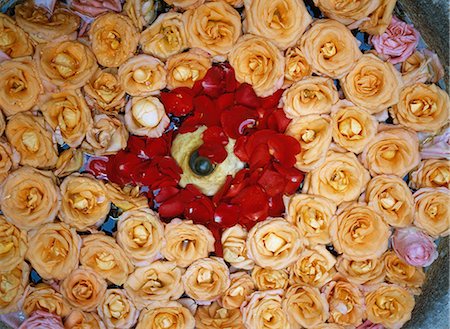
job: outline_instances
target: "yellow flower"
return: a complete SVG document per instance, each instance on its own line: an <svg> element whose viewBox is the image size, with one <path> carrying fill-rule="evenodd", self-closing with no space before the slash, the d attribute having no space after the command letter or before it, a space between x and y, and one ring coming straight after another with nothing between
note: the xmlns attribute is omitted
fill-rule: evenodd
<svg viewBox="0 0 450 329"><path fill-rule="evenodd" d="M248 234L247 230L243 227L238 224L234 226L229 228L228 228L222 233L221 237L221 241L223 249L223 257L225 261L229 263L235 268L247 270L251 270L254 266L254 262L247 257L246 241Z"/></svg>
<svg viewBox="0 0 450 329"><path fill-rule="evenodd" d="M229 288L226 290L221 298L221 305L226 309L238 309L246 300L249 295L255 291L255 284L249 274L245 272L236 272L230 275L231 282Z"/></svg>
<svg viewBox="0 0 450 329"><path fill-rule="evenodd" d="M88 313L77 310L73 310L64 320L64 329L78 329L82 328L95 329L104 329L105 327L102 321L97 314L92 312Z"/></svg>
<svg viewBox="0 0 450 329"><path fill-rule="evenodd" d="M252 270L251 274L251 278L252 278L256 286L257 290L263 291L268 290L273 290L284 289L288 287L289 281L289 272L285 269L277 270L255 266Z"/></svg>
<svg viewBox="0 0 450 329"><path fill-rule="evenodd" d="M27 263L22 260L22 261L12 268L9 269L5 267L5 271L3 271L4 268L2 263L2 270L0 273L0 314L6 314L14 312L19 311L20 307L20 301L22 300L25 289L28 284L29 278L30 269ZM1 247L1 241L0 244Z"/></svg>
<svg viewBox="0 0 450 329"><path fill-rule="evenodd" d="M33 55L34 50L33 45L27 33L21 28L20 28L12 18L4 14L0 14L0 50L4 52L7 55L13 58L25 56L29 56Z"/></svg>
<svg viewBox="0 0 450 329"><path fill-rule="evenodd" d="M150 96L146 97L133 97L127 104L125 110L125 124L130 133L140 136L145 136L155 138L161 137L165 130L170 123L170 121L165 111L164 106L157 97Z"/></svg>
<svg viewBox="0 0 450 329"><path fill-rule="evenodd" d="M416 189L426 187L443 187L450 188L450 161L442 159L443 160L430 159L426 160L422 160L422 161L416 171L412 172L410 176L410 186Z"/></svg>
<svg viewBox="0 0 450 329"><path fill-rule="evenodd" d="M2 272L6 272L11 271L18 266L24 261L25 255L28 248L28 239L26 233L22 231L7 221L4 217L0 215L0 264Z"/></svg>
<svg viewBox="0 0 450 329"><path fill-rule="evenodd" d="M99 315L108 328L132 328L136 323L139 313L139 312L124 289L107 289L106 293L97 308L97 311Z"/></svg>
<svg viewBox="0 0 450 329"><path fill-rule="evenodd" d="M361 261L357 261L353 260L340 256L337 260L336 266L336 270L351 283L359 285L366 284L371 284L383 282L385 278L385 271L384 264L381 258L376 258L368 259Z"/></svg>
<svg viewBox="0 0 450 329"><path fill-rule="evenodd" d="M166 302L153 302L150 307L143 310L140 315L136 329L165 329L169 328L180 329L195 329L195 322L194 317L189 310L179 303L175 301L168 301Z"/></svg>
<svg viewBox="0 0 450 329"><path fill-rule="evenodd" d="M307 61L300 48L300 46L293 46L295 47L288 48L285 53L285 65L284 82L285 86L289 86L296 82L300 81L304 78L311 75L312 71L311 67Z"/></svg>
<svg viewBox="0 0 450 329"><path fill-rule="evenodd" d="M63 297L62 295L49 285L45 283L40 283L34 286L30 285L26 288L24 296L23 306L23 310L26 315L29 316L35 311L39 310L57 315L57 316L64 317L68 315L71 311L71 307Z"/></svg>
<svg viewBox="0 0 450 329"><path fill-rule="evenodd" d="M379 6L367 17L370 19L362 21L359 27L360 30L369 34L376 35L380 35L384 33L391 22L394 9L397 1L395 0L381 0Z"/></svg>
<svg viewBox="0 0 450 329"><path fill-rule="evenodd" d="M413 294L418 295L421 293L421 288L425 280L425 274L422 268L413 266L406 263L404 260L400 259L394 251L387 251L383 256L383 260L386 273L386 280L391 283L396 284L405 288L412 292Z"/></svg>
<svg viewBox="0 0 450 329"><path fill-rule="evenodd" d="M369 0L351 1L329 0L314 0L314 3L326 16L336 20L346 25L348 25L356 21L360 20L370 15L380 4L382 0Z"/></svg>
<svg viewBox="0 0 450 329"><path fill-rule="evenodd" d="M123 12L127 14L132 20L134 25L138 28L139 31L142 31L143 27L149 24L154 19L157 14L157 10L155 2L152 0L126 0L123 6Z"/></svg>
<svg viewBox="0 0 450 329"><path fill-rule="evenodd" d="M288 320L288 316L282 306L282 290L271 290L267 291L261 292L260 291L253 293L246 304L241 309L245 328L260 329L290 329L291 327Z"/></svg>
<svg viewBox="0 0 450 329"><path fill-rule="evenodd" d="M242 322L242 318L241 313L239 309L234 309L230 310L222 307L216 302L206 306L200 306L197 310L195 315L196 325L196 329L226 329L230 328L237 329L244 329Z"/></svg>

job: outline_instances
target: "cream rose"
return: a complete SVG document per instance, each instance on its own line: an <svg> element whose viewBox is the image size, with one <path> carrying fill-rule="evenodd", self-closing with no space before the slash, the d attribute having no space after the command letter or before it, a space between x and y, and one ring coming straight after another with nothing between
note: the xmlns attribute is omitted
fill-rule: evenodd
<svg viewBox="0 0 450 329"><path fill-rule="evenodd" d="M306 77L311 75L312 71L310 64L308 63L299 46L293 46L295 47L288 48L285 53L285 65L284 82L285 86L289 86L296 82L301 80Z"/></svg>
<svg viewBox="0 0 450 329"><path fill-rule="evenodd" d="M216 302L206 306L200 306L197 310L195 315L196 325L196 329L228 329L226 328L244 329L242 322L242 317L241 313L239 309L227 309L222 307Z"/></svg>
<svg viewBox="0 0 450 329"><path fill-rule="evenodd" d="M6 272L11 271L18 266L24 261L25 255L28 248L28 241L27 234L7 221L4 217L0 215L0 265L2 272Z"/></svg>
<svg viewBox="0 0 450 329"><path fill-rule="evenodd" d="M223 257L225 261L229 263L235 268L247 270L251 270L254 266L254 262L247 257L246 241L248 234L247 230L243 227L238 224L234 226L229 228L228 228L222 233L221 237L221 241L223 249Z"/></svg>
<svg viewBox="0 0 450 329"><path fill-rule="evenodd" d="M153 21L157 14L157 6L153 0L126 0L123 6L123 12L127 14L131 19L133 23L138 29L140 31L151 22Z"/></svg>
<svg viewBox="0 0 450 329"><path fill-rule="evenodd" d="M417 189L425 187L441 187L450 188L450 161L442 159L443 160L429 159L427 160L422 160L419 166L415 171L410 174L410 181L409 183L411 187Z"/></svg>
<svg viewBox="0 0 450 329"><path fill-rule="evenodd" d="M188 309L178 302L174 301L170 301L166 302L156 302L152 303L151 307L144 309L141 313L136 329L164 329L168 328L172 329L194 329L196 324L193 315Z"/></svg>
<svg viewBox="0 0 450 329"><path fill-rule="evenodd" d="M34 49L33 45L27 33L21 28L20 28L12 18L4 14L0 14L0 50L10 57L13 58L25 56L29 56L33 55Z"/></svg>
<svg viewBox="0 0 450 329"><path fill-rule="evenodd" d="M165 243L161 251L162 254L167 260L175 262L179 267L187 267L197 260L203 258L208 257L209 253L214 251L214 244L215 240L212 234L205 226L193 224L193 222L191 221L175 219L166 225L164 233Z"/></svg>
<svg viewBox="0 0 450 329"><path fill-rule="evenodd" d="M332 139L331 120L329 116L314 114L298 117L290 122L286 130L286 134L295 138L299 143L301 147L301 151L296 156L296 162L295 167L303 171L308 172L320 166L323 162L331 144Z"/></svg>
<svg viewBox="0 0 450 329"><path fill-rule="evenodd" d="M69 175L72 173L80 170L83 164L84 160L84 153L80 149L70 148L60 153L53 173L58 177L64 177Z"/></svg>
<svg viewBox="0 0 450 329"><path fill-rule="evenodd" d="M255 266L251 272L251 276L256 286L257 290L263 291L268 290L286 289L289 283L289 274L287 270L283 269L277 270Z"/></svg>
<svg viewBox="0 0 450 329"><path fill-rule="evenodd" d="M105 184L108 197L112 202L116 206L124 211L135 209L148 207L148 199L144 194L140 192L140 187L128 185L121 187L119 185L109 182Z"/></svg>
<svg viewBox="0 0 450 329"><path fill-rule="evenodd" d="M231 310L239 308L245 302L247 297L256 290L255 284L249 274L245 272L236 272L232 274L231 273L230 278L231 282L229 287L224 293L220 301L223 308Z"/></svg>
<svg viewBox="0 0 450 329"><path fill-rule="evenodd" d="M133 266L125 253L115 241L112 237L107 236L102 233L95 233L89 235L83 236L83 242L80 254L80 261L81 265L91 268L103 277L113 284L120 285L124 284L128 276L133 270Z"/></svg>
<svg viewBox="0 0 450 329"><path fill-rule="evenodd" d="M405 288L406 288L414 294L418 296L421 292L421 288L425 280L425 274L422 268L410 265L398 257L394 251L387 251L383 256L383 260L386 273L386 280L391 283L396 284Z"/></svg>
<svg viewBox="0 0 450 329"><path fill-rule="evenodd" d="M353 260L340 256L337 260L336 266L336 270L351 283L358 285L379 283L384 281L385 275L385 270L383 261L379 258L374 258L361 261L357 261Z"/></svg>
<svg viewBox="0 0 450 329"><path fill-rule="evenodd" d="M51 172L42 171L29 167L25 166L9 174L9 175L0 187L1 210L6 218L13 224L21 229L26 230L37 228L44 224L53 222L59 210L61 201L61 195L56 183L55 178Z"/></svg>
<svg viewBox="0 0 450 329"><path fill-rule="evenodd" d="M229 54L229 61L235 72L236 79L241 83L247 83L251 84L256 94L261 97L269 96L282 87L284 78L284 72L285 60L283 55L270 40L263 37L247 34L240 38Z"/></svg>
<svg viewBox="0 0 450 329"><path fill-rule="evenodd" d="M40 283L34 286L30 285L26 288L24 296L23 307L23 312L29 317L33 312L38 311L42 311L54 314L61 317L65 317L70 313L71 309L69 305L65 300L61 294L54 289L49 285L44 283Z"/></svg>
<svg viewBox="0 0 450 329"><path fill-rule="evenodd" d="M3 261L0 260L2 264L2 270L0 273L0 314L6 314L14 312L19 311L20 307L20 301L23 297L24 292L27 285L28 285L30 269L27 263L23 261L19 262L16 266L7 270L3 271ZM1 247L1 241L0 244Z"/></svg>
<svg viewBox="0 0 450 329"><path fill-rule="evenodd" d="M354 22L365 18L374 11L378 7L382 0L371 0L351 1L347 1L343 2L338 0L314 0L314 3L326 16L336 20L346 25L349 25Z"/></svg>
<svg viewBox="0 0 450 329"><path fill-rule="evenodd" d="M64 323L64 328L67 329L105 329L105 326L96 313L88 313L76 310L74 310L65 318Z"/></svg>
<svg viewBox="0 0 450 329"><path fill-rule="evenodd" d="M170 121L165 111L164 106L158 98L151 96L146 97L133 97L127 104L125 110L125 123L128 130L133 134L140 136L145 136L155 138L162 136L165 130L170 123Z"/></svg>
<svg viewBox="0 0 450 329"><path fill-rule="evenodd" d="M250 231L247 238L247 256L260 266L278 270L285 268L294 263L302 248L302 243L300 233L297 227L282 218L271 218L256 224Z"/></svg>
<svg viewBox="0 0 450 329"><path fill-rule="evenodd" d="M368 16L368 20L361 20L361 24L358 28L362 31L372 35L380 35L384 33L391 22L394 10L397 0L381 0L379 7Z"/></svg>
<svg viewBox="0 0 450 329"><path fill-rule="evenodd" d="M20 161L20 156L18 152L2 137L0 137L0 184L3 182L11 171L17 169Z"/></svg>
<svg viewBox="0 0 450 329"><path fill-rule="evenodd" d="M127 329L131 328L135 325L139 315L139 312L124 289L107 289L105 294L97 309L99 315L108 328L122 328Z"/></svg>

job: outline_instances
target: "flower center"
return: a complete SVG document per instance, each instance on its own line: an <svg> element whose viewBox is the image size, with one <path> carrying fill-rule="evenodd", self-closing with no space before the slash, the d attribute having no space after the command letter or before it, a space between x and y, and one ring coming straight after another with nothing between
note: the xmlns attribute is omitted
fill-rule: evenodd
<svg viewBox="0 0 450 329"><path fill-rule="evenodd" d="M306 129L302 134L301 137L302 139L305 143L309 143L313 141L314 140L316 136L316 132L314 130L310 129Z"/></svg>
<svg viewBox="0 0 450 329"><path fill-rule="evenodd" d="M269 234L265 236L263 240L264 240L265 247L271 252L277 255L279 254L286 249L287 245L287 242L276 234L274 233L269 233Z"/></svg>
<svg viewBox="0 0 450 329"><path fill-rule="evenodd" d="M144 84L149 84L148 80L150 79L152 74L151 70L138 69L133 72L133 78L137 83Z"/></svg>
<svg viewBox="0 0 450 329"><path fill-rule="evenodd" d="M337 52L337 50L335 44L332 42L327 42L322 46L321 51L325 59L328 59L334 56Z"/></svg>
<svg viewBox="0 0 450 329"><path fill-rule="evenodd" d="M207 176L209 175L214 171L215 167L209 159L205 157L199 156L198 151L194 151L190 156L189 165L191 169L194 173L195 174L199 176Z"/></svg>
<svg viewBox="0 0 450 329"><path fill-rule="evenodd" d="M332 176L330 181L330 185L336 190L338 191L342 191L346 189L349 183L349 180L347 176L344 171L340 170L336 171L335 171Z"/></svg>
<svg viewBox="0 0 450 329"><path fill-rule="evenodd" d="M89 281L83 280L79 282L74 286L73 291L74 295L79 299L87 300L92 297L93 293L93 290L92 285Z"/></svg>
<svg viewBox="0 0 450 329"><path fill-rule="evenodd" d="M155 270L151 269L146 274L146 281L142 288L143 289L147 292L151 293L160 288L163 286L159 279L157 272Z"/></svg>
<svg viewBox="0 0 450 329"><path fill-rule="evenodd" d="M148 241L150 233L149 232L143 225L138 225L140 226L136 226L133 230L133 241L137 244L141 246L145 244Z"/></svg>
<svg viewBox="0 0 450 329"><path fill-rule="evenodd" d="M71 56L69 54L63 53L59 53L52 61L54 66L59 73L63 78L68 78L75 74L76 72L77 61Z"/></svg>
<svg viewBox="0 0 450 329"><path fill-rule="evenodd" d="M137 102L137 103L132 106L132 113L133 117L141 126L150 128L155 127L158 125L162 118L162 114L158 110L150 101L144 99Z"/></svg>
<svg viewBox="0 0 450 329"><path fill-rule="evenodd" d="M177 323L175 315L168 313L164 313L162 314L158 314L155 318L155 328L161 328L165 329L170 328L175 324Z"/></svg>
<svg viewBox="0 0 450 329"><path fill-rule="evenodd" d="M113 256L110 254L106 252L102 252L98 254L96 258L96 263L99 268L103 270L109 270L113 268L116 264Z"/></svg>
<svg viewBox="0 0 450 329"><path fill-rule="evenodd" d="M13 31L7 29L3 31L2 32L0 36L0 46L3 47L7 47L11 45L15 42L15 37Z"/></svg>
<svg viewBox="0 0 450 329"><path fill-rule="evenodd" d="M213 273L209 270L202 268L201 268L197 276L197 282L200 284L209 284L213 282Z"/></svg>
<svg viewBox="0 0 450 329"><path fill-rule="evenodd" d="M440 186L448 184L450 181L450 171L446 168L438 168L434 171L433 171L431 175L430 174L431 181L435 183Z"/></svg>
<svg viewBox="0 0 450 329"><path fill-rule="evenodd" d="M0 256L1 254L5 254L7 253L13 248L14 244L12 241L1 241L0 244Z"/></svg>
<svg viewBox="0 0 450 329"><path fill-rule="evenodd" d="M117 32L113 31L110 31L107 36L109 43L111 49L114 50L118 49L120 45L121 40L120 36Z"/></svg>
<svg viewBox="0 0 450 329"><path fill-rule="evenodd" d="M431 116L437 109L436 103L431 99L428 97L423 98L425 99L419 99L413 100L410 104L410 108L413 114L418 117L422 117Z"/></svg>
<svg viewBox="0 0 450 329"><path fill-rule="evenodd" d="M387 210L398 211L402 205L403 203L400 201L395 199L395 198L392 194L387 191L386 191L380 194L380 202L382 207Z"/></svg>
<svg viewBox="0 0 450 329"><path fill-rule="evenodd" d="M341 134L349 139L361 139L362 126L361 125L356 119L352 118L348 118L339 123L338 127Z"/></svg>
<svg viewBox="0 0 450 329"><path fill-rule="evenodd" d="M317 231L321 231L322 226L324 225L324 221L323 214L315 209L310 207L304 207L302 210L301 217L306 224L311 227L315 230Z"/></svg>
<svg viewBox="0 0 450 329"><path fill-rule="evenodd" d="M186 81L190 79L193 81L197 80L199 76L199 71L194 69L190 69L189 67L182 65L180 65L175 68L173 73L175 80L180 81Z"/></svg>
<svg viewBox="0 0 450 329"><path fill-rule="evenodd" d="M27 200L27 208L31 209L35 209L40 203L42 199L42 195L38 189L34 187L33 187L28 191Z"/></svg>
<svg viewBox="0 0 450 329"><path fill-rule="evenodd" d="M37 136L35 132L33 131L27 131L23 133L22 138L22 142L28 151L32 152L36 152L39 148L39 141Z"/></svg>
<svg viewBox="0 0 450 329"><path fill-rule="evenodd" d="M24 81L18 77L16 76L14 77L13 77L8 81L9 91L12 93L18 93L26 89L26 85Z"/></svg>
<svg viewBox="0 0 450 329"><path fill-rule="evenodd" d="M109 307L112 317L119 319L123 318L126 314L126 307L123 301L120 296L115 296L111 302L109 303Z"/></svg>
<svg viewBox="0 0 450 329"><path fill-rule="evenodd" d="M394 145L386 146L384 150L381 150L381 157L387 160L391 160L396 156L398 149L398 147Z"/></svg>

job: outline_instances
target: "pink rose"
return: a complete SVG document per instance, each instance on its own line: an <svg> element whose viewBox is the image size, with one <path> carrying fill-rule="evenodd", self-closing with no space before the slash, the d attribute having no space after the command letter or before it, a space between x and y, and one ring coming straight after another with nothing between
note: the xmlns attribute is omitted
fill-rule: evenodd
<svg viewBox="0 0 450 329"><path fill-rule="evenodd" d="M446 159L450 159L450 128L447 128L441 135L433 136L432 139L428 141L422 145L420 154L423 159L440 159L444 158Z"/></svg>
<svg viewBox="0 0 450 329"><path fill-rule="evenodd" d="M433 261L437 259L438 255L435 244L432 238L423 232L413 227L399 229L397 228L392 238L392 245L394 250L398 256L409 264L413 266L423 267L431 265Z"/></svg>
<svg viewBox="0 0 450 329"><path fill-rule="evenodd" d="M375 324L368 320L365 321L365 322L356 328L357 329L384 329L383 325L379 324Z"/></svg>
<svg viewBox="0 0 450 329"><path fill-rule="evenodd" d="M393 16L392 20L385 33L378 36L371 36L371 42L377 52L387 57L389 61L393 64L399 63L405 61L414 51L418 43L420 37L419 32L410 25Z"/></svg>
<svg viewBox="0 0 450 329"><path fill-rule="evenodd" d="M122 5L120 0L71 0L71 8L85 15L92 17L96 17L104 13L109 11L120 12L122 11Z"/></svg>
<svg viewBox="0 0 450 329"><path fill-rule="evenodd" d="M22 324L18 329L37 329L35 328L44 329L64 329L64 327L60 317L56 315L46 312L38 310L32 313L30 317L26 320Z"/></svg>

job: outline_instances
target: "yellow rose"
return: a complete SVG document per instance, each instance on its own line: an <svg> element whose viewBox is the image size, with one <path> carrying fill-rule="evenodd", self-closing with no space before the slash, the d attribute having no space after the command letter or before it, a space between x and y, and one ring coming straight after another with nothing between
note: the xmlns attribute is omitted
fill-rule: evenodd
<svg viewBox="0 0 450 329"><path fill-rule="evenodd" d="M300 48L300 46L293 46L295 47L288 48L285 53L285 62L284 85L289 86L296 82L301 80L306 77L311 75L312 71L311 67L307 61Z"/></svg>
<svg viewBox="0 0 450 329"><path fill-rule="evenodd" d="M248 296L256 290L255 284L249 274L245 272L236 272L232 274L231 273L230 278L231 282L229 287L224 293L220 301L223 308L231 310L239 308L245 301Z"/></svg>
<svg viewBox="0 0 450 329"><path fill-rule="evenodd" d="M180 8L185 10L188 9L192 9L197 7L201 5L206 1L204 0L165 0L164 2L177 8Z"/></svg>
<svg viewBox="0 0 450 329"><path fill-rule="evenodd" d="M320 288L325 284L330 281L335 273L334 266L337 263L335 258L323 245L318 245L310 249L305 249L293 265L289 268L290 284L307 284L314 287Z"/></svg>
<svg viewBox="0 0 450 329"><path fill-rule="evenodd" d="M138 45L139 35L137 28L133 24L132 20L128 17L117 13L110 12L96 18L91 25L89 32L89 37L92 44L92 50L96 57L99 64L106 67L117 67L124 63L127 59L131 58L134 54Z"/></svg>
<svg viewBox="0 0 450 329"><path fill-rule="evenodd" d="M20 307L20 301L23 297L23 294L27 285L28 285L30 269L27 263L23 261L19 262L16 266L7 270L3 266L3 260L2 263L2 270L0 273L0 314L6 314L14 312L19 311Z"/></svg>
<svg viewBox="0 0 450 329"><path fill-rule="evenodd" d="M151 96L147 97L133 97L127 104L125 110L125 124L130 133L140 136L145 136L153 138L161 137L170 122L170 121L165 111L164 106L158 98Z"/></svg>
<svg viewBox="0 0 450 329"><path fill-rule="evenodd" d="M175 262L179 267L187 267L197 260L203 258L208 257L209 253L214 251L214 244L215 240L212 234L205 226L193 224L194 223L191 221L175 219L165 226L164 236L165 238L165 243L160 251L167 260Z"/></svg>
<svg viewBox="0 0 450 329"><path fill-rule="evenodd" d="M0 266L3 272L13 271L13 269L20 265L24 260L26 252L28 248L28 239L26 233L7 221L4 217L0 215Z"/></svg>
<svg viewBox="0 0 450 329"><path fill-rule="evenodd" d="M59 292L58 292L49 285L45 283L40 283L34 286L30 285L26 288L24 297L23 306L23 310L26 315L30 316L33 312L38 310L54 314L58 316L63 317L67 316L71 312L71 307Z"/></svg>
<svg viewBox="0 0 450 329"><path fill-rule="evenodd" d="M20 160L20 155L4 138L0 137L0 183L2 183L11 171L16 169L18 167Z"/></svg>
<svg viewBox="0 0 450 329"><path fill-rule="evenodd" d="M373 54L365 54L358 60L356 64L347 75L340 80L340 84L347 99L352 102L357 106L364 108L372 114L380 112L399 102L400 89L403 84L401 75L391 63L383 61Z"/></svg>
<svg viewBox="0 0 450 329"><path fill-rule="evenodd" d="M314 72L320 75L324 75L335 79L343 77L351 70L362 55L356 39L348 28L342 24L336 21L328 19L321 19L316 21L308 31L304 33L300 41L301 49L307 60L310 64Z"/></svg>
<svg viewBox="0 0 450 329"><path fill-rule="evenodd" d="M331 222L330 229L330 235L335 249L345 257L357 261L362 261L373 258L379 257L387 250L390 233L389 226L383 221L383 217L371 207L361 203L352 202L341 206L336 215Z"/></svg>
<svg viewBox="0 0 450 329"><path fill-rule="evenodd" d="M326 0L314 0L314 3L326 16L336 20L346 25L348 25L354 22L367 17L370 14L378 7L382 0L368 0L352 1Z"/></svg>
<svg viewBox="0 0 450 329"><path fill-rule="evenodd" d="M295 262L302 249L302 243L300 233L297 227L282 218L271 218L256 224L249 232L247 239L247 256L255 262L259 266L279 270L287 267Z"/></svg>
<svg viewBox="0 0 450 329"><path fill-rule="evenodd" d="M307 328L316 328L316 326L325 322L329 316L329 308L328 303L323 294L321 294L318 288L307 286L309 285L296 284L289 287L285 294L283 302L283 307L288 315L292 328L296 328L300 327Z"/></svg>
<svg viewBox="0 0 450 329"><path fill-rule="evenodd" d="M128 257L112 237L107 236L102 233L96 233L83 236L83 242L80 253L80 261L81 265L91 268L108 281L116 285L120 285L124 284L128 276L133 270L133 266Z"/></svg>
<svg viewBox="0 0 450 329"><path fill-rule="evenodd" d="M6 136L10 144L17 150L21 157L20 162L21 165L27 165L43 169L48 168L52 168L56 165L58 158L56 145L53 140L53 135L51 129L45 122L43 117L34 116L30 113L18 113L10 118L7 124L5 131Z"/></svg>
<svg viewBox="0 0 450 329"><path fill-rule="evenodd" d="M417 189L425 187L441 187L450 188L450 161L442 159L443 160L429 159L427 160L422 160L422 161L416 171L412 172L410 175L410 187Z"/></svg>
<svg viewBox="0 0 450 329"><path fill-rule="evenodd" d="M201 5L194 9L190 9L184 12L182 18L186 31L186 33L190 46L194 48L196 47L202 49L218 59L224 60L237 41L241 34L241 18L239 14L233 7L226 3L221 2L209 2Z"/></svg>
<svg viewBox="0 0 450 329"><path fill-rule="evenodd" d="M6 116L10 116L20 112L28 111L35 106L43 89L39 76L34 64L29 57L24 57L5 61L0 64L0 75L2 78L0 81L0 108Z"/></svg>
<svg viewBox="0 0 450 329"><path fill-rule="evenodd" d="M187 40L185 29L182 19L183 15L181 13L173 12L170 12L159 15L158 17L152 24L141 33L139 42L144 53L154 56L162 60L165 60L171 56L182 52L189 47Z"/></svg>
<svg viewBox="0 0 450 329"><path fill-rule="evenodd" d="M223 249L223 257L225 261L229 263L235 268L247 270L251 270L254 266L254 262L247 257L246 241L248 234L247 230L243 227L238 224L234 226L229 228L228 228L222 233L221 237L221 241Z"/></svg>
<svg viewBox="0 0 450 329"><path fill-rule="evenodd" d="M60 219L80 231L85 230L93 226L99 226L105 219L109 212L111 203L107 196L103 182L96 179L92 176L87 174L82 174L74 173L65 178L61 185L62 200L61 207L59 214Z"/></svg>
<svg viewBox="0 0 450 329"><path fill-rule="evenodd" d="M408 264L397 256L397 254L393 251L387 251L383 256L383 260L386 273L386 280L391 283L396 284L405 288L412 292L413 294L418 295L421 293L421 288L425 280L425 274L422 268L413 266Z"/></svg>
<svg viewBox="0 0 450 329"><path fill-rule="evenodd" d="M105 294L97 309L99 315L107 327L108 328L131 328L135 325L139 315L139 312L124 289L107 289Z"/></svg>
<svg viewBox="0 0 450 329"><path fill-rule="evenodd" d="M444 69L437 55L433 52L426 48L420 51L416 51L411 55L403 62L401 64L401 71L405 86L409 86L418 83L423 82L427 82L436 83L443 78L444 74Z"/></svg>
<svg viewBox="0 0 450 329"><path fill-rule="evenodd" d="M195 261L188 267L182 278L183 285L187 295L199 302L207 302L216 300L223 295L230 285L230 275L229 270L223 259L216 257L209 258L202 258Z"/></svg>
<svg viewBox="0 0 450 329"><path fill-rule="evenodd" d="M290 122L286 130L286 134L295 138L299 143L301 147L301 151L296 156L296 162L295 167L303 171L308 172L316 168L322 164L324 160L332 141L331 120L329 116L314 114L305 116L297 117Z"/></svg>
<svg viewBox="0 0 450 329"><path fill-rule="evenodd" d="M72 307L85 311L95 311L97 306L103 298L107 288L107 282L96 272L90 268L80 267L73 270L60 284L60 290L63 296Z"/></svg>
<svg viewBox="0 0 450 329"><path fill-rule="evenodd" d="M366 310L368 319L373 323L378 323L389 329L399 329L411 318L411 314L415 304L414 297L405 289L396 285L390 284L380 284L377 288L365 295Z"/></svg>
<svg viewBox="0 0 450 329"><path fill-rule="evenodd" d="M368 259L361 261L357 261L353 260L340 256L337 260L336 266L336 270L344 277L350 282L357 285L379 283L384 281L385 275L384 262L379 258Z"/></svg>
<svg viewBox="0 0 450 329"><path fill-rule="evenodd" d="M270 40L263 37L247 34L240 38L229 54L229 63L234 68L237 81L241 83L246 83L251 84L256 94L261 97L269 96L279 89L283 86L285 60L283 55Z"/></svg>
<svg viewBox="0 0 450 329"><path fill-rule="evenodd" d="M380 4L377 9L368 16L369 20L363 20L358 28L362 31L372 35L380 35L384 33L391 22L393 13L397 0L380 0Z"/></svg>
<svg viewBox="0 0 450 329"><path fill-rule="evenodd" d="M166 63L167 77L167 88L172 89L179 87L185 87L192 88L196 81L203 79L209 69L212 65L212 59L207 53L199 49L191 49L189 51L173 55L168 58Z"/></svg>
<svg viewBox="0 0 450 329"><path fill-rule="evenodd" d="M1 208L4 215L9 221L20 229L27 230L38 228L42 225L48 223L53 222L59 210L61 201L61 195L56 183L55 178L51 172L42 171L29 167L25 166L9 174L3 183L0 190Z"/></svg>
<svg viewBox="0 0 450 329"><path fill-rule="evenodd" d="M230 328L237 329L245 329L242 321L242 317L241 313L239 309L232 309L232 310L221 307L217 302L211 304L206 306L200 306L195 314L196 326L197 329L226 329Z"/></svg>
<svg viewBox="0 0 450 329"><path fill-rule="evenodd" d="M383 174L391 174L403 177L420 163L419 144L418 138L415 132L396 126L386 126L380 126L379 131L371 141L365 147L361 156L361 161L373 176Z"/></svg>
<svg viewBox="0 0 450 329"><path fill-rule="evenodd" d="M108 197L113 204L124 211L135 209L148 207L148 199L144 194L140 192L139 186L135 186L127 185L121 188L119 185L109 182L105 184Z"/></svg>
<svg viewBox="0 0 450 329"><path fill-rule="evenodd" d="M12 18L4 14L0 14L0 50L10 57L13 58L25 56L29 56L33 55L34 49L33 45L27 33L21 28L20 28Z"/></svg>
<svg viewBox="0 0 450 329"><path fill-rule="evenodd" d="M251 272L251 276L258 290L262 291L269 290L286 289L289 283L289 272L285 269L277 270L255 266Z"/></svg>
<svg viewBox="0 0 450 329"><path fill-rule="evenodd" d="M356 200L365 189L367 184L370 179L370 174L359 162L353 153L342 153L333 151L329 151L323 163L317 168L313 170L306 176L302 192L305 193L319 195L327 198L339 204L345 201L351 201Z"/></svg>
<svg viewBox="0 0 450 329"><path fill-rule="evenodd" d="M96 313L88 313L77 310L74 310L65 318L64 323L64 328L67 329L105 329L105 326Z"/></svg>
<svg viewBox="0 0 450 329"><path fill-rule="evenodd" d="M53 173L58 177L62 177L67 176L74 172L79 171L83 164L84 160L83 152L79 149L69 148L60 153Z"/></svg>
<svg viewBox="0 0 450 329"><path fill-rule="evenodd" d="M144 309L141 313L136 329L191 329L195 329L195 322L194 317L189 310L178 302L174 301L169 301L165 302L156 302L152 303L151 307Z"/></svg>
<svg viewBox="0 0 450 329"><path fill-rule="evenodd" d="M313 246L317 244L326 244L330 243L329 228L330 222L332 217L336 211L337 206L334 202L324 197L318 195L296 194L289 198L285 197L286 215L286 219L300 230L301 235L307 240L307 244Z"/></svg>
<svg viewBox="0 0 450 329"><path fill-rule="evenodd" d="M368 183L365 195L365 201L378 212L382 215L385 222L394 227L406 227L412 224L414 209L414 200L411 191L405 182L399 177L392 175L380 175L375 177Z"/></svg>
<svg viewBox="0 0 450 329"><path fill-rule="evenodd" d="M154 19L157 13L157 6L153 0L126 0L123 6L123 12L127 14L131 19L133 23L138 29L140 31Z"/></svg>
<svg viewBox="0 0 450 329"><path fill-rule="evenodd" d="M298 40L312 21L312 19L307 10L303 1L297 0L280 0L272 1L268 3L262 0L245 0L244 3L245 6L243 27L244 33L249 33L265 37L273 41L276 46L283 50L295 45Z"/></svg>

